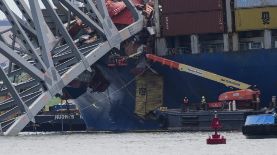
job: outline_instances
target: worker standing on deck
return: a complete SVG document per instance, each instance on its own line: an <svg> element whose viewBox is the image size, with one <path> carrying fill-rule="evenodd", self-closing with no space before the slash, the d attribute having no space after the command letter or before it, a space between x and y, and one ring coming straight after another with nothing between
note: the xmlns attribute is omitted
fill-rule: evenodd
<svg viewBox="0 0 277 155"><path fill-rule="evenodd" d="M206 101L205 96L202 96L201 101L201 109L203 110L207 110L207 105Z"/></svg>
<svg viewBox="0 0 277 155"><path fill-rule="evenodd" d="M184 113L185 112L189 111L189 101L187 97L185 97L184 99L183 108Z"/></svg>

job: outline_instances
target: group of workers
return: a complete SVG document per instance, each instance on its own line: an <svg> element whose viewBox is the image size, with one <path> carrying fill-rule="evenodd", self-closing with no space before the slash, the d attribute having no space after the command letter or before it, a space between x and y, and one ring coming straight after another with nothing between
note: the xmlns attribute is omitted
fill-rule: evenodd
<svg viewBox="0 0 277 155"><path fill-rule="evenodd" d="M182 110L182 111L187 112L191 109L188 108L190 107L189 102L189 100L186 96L183 101ZM200 109L203 110L207 110L208 108L208 104L207 104L205 96L202 96L201 101Z"/></svg>

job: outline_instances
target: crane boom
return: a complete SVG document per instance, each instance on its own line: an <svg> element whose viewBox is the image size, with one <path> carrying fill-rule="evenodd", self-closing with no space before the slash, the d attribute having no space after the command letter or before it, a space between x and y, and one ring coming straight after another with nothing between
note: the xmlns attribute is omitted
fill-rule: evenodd
<svg viewBox="0 0 277 155"><path fill-rule="evenodd" d="M240 89L247 89L251 87L251 85L235 80L207 71L194 67L184 64L173 61L168 59L151 54L146 54L147 59L151 60L154 62L158 62L162 64L163 65L169 66L171 68L176 69L182 72L186 72L203 78L207 79L223 84L228 87L232 87Z"/></svg>

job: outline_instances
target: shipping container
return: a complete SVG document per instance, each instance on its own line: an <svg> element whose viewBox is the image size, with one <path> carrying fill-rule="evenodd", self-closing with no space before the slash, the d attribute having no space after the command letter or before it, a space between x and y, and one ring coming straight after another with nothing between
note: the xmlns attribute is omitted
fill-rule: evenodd
<svg viewBox="0 0 277 155"><path fill-rule="evenodd" d="M221 33L225 31L225 28L224 15L222 11L212 11L210 12L186 13L178 14L169 14L165 15L165 13L162 17L162 23L163 35L166 36L174 36L185 35L198 34L217 33Z"/></svg>
<svg viewBox="0 0 277 155"><path fill-rule="evenodd" d="M267 8L262 8L244 9L240 9L235 11L235 19L236 31L246 31L255 30L272 29L276 29L277 27L277 7L269 7Z"/></svg>
<svg viewBox="0 0 277 155"><path fill-rule="evenodd" d="M236 0L234 1L235 5L235 8L253 8L258 7L273 6L277 6L277 0Z"/></svg>
<svg viewBox="0 0 277 155"><path fill-rule="evenodd" d="M147 71L142 75L136 78L136 103L135 112L138 116L143 117L148 114L152 111L162 106L163 102L163 78L160 76L153 73L149 71Z"/></svg>
<svg viewBox="0 0 277 155"><path fill-rule="evenodd" d="M195 12L210 11L219 10L223 10L224 6L223 0L161 0L160 2L162 6L162 12L163 14L182 13Z"/></svg>

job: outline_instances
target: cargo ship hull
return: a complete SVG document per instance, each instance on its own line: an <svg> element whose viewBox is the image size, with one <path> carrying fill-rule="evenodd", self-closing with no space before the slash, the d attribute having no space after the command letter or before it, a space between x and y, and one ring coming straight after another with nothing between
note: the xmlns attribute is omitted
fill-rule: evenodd
<svg viewBox="0 0 277 155"><path fill-rule="evenodd" d="M134 113L136 104L135 102L136 92L136 88L135 77L140 75L134 75L131 71L135 65L130 64L126 67L114 68L110 68L103 64L98 64L102 67L99 67L105 78L110 81L110 85L105 92L95 93L89 90L74 101L79 107L83 118L86 123L88 129L97 130L136 130L159 129L164 126L158 118L154 119L140 118ZM271 96L276 95L277 89L276 71L277 65L276 61L277 53L277 49L267 50L255 50L240 52L232 52L204 53L195 55L189 54L176 55L168 56L169 59L196 67L222 75L257 87L262 93L260 107L267 106L271 99ZM163 76L164 81L163 98L163 105L170 109L175 108L179 108L183 102L184 97L188 97L191 104L200 104L201 96L205 96L208 102L212 102L217 101L218 96L222 93L232 89L212 81L199 77L168 68L168 67L154 63L149 66Z"/></svg>

